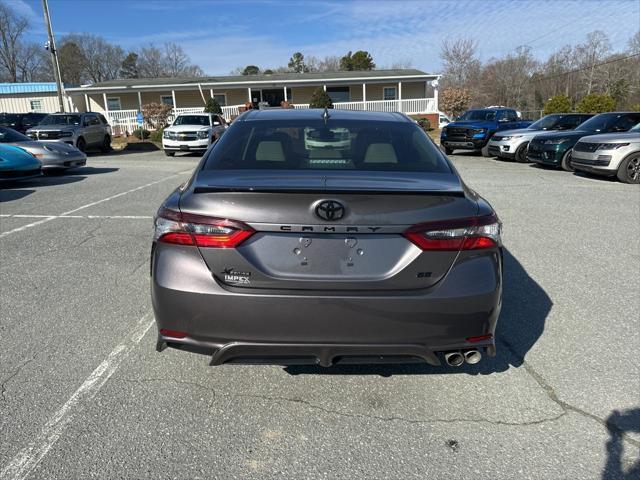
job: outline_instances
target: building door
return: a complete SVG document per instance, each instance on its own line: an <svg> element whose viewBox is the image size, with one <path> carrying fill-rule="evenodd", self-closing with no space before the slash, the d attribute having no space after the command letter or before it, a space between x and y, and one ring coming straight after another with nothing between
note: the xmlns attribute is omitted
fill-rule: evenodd
<svg viewBox="0 0 640 480"><path fill-rule="evenodd" d="M285 101L283 88L277 89L262 89L262 100L268 103L270 107L280 107L281 102ZM288 100L291 101L291 90L287 89Z"/></svg>

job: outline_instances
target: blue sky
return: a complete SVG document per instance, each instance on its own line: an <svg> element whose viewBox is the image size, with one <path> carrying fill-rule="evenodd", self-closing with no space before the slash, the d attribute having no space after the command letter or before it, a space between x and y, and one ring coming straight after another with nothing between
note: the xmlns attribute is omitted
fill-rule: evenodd
<svg viewBox="0 0 640 480"><path fill-rule="evenodd" d="M475 0L316 1L274 0L257 1L153 0L48 0L57 39L67 33L92 32L131 50L150 43L160 45L167 41L179 43L197 64L209 74L226 74L239 65L256 64L263 68L286 64L293 51L301 51L306 55L342 55L349 50L369 50L379 68L401 61L428 72L440 72L439 48L443 39L464 36L477 40L481 60L501 56L524 44L529 44L537 57L544 58L564 45L582 42L588 32L599 29L608 35L615 50L625 49L628 40L640 27L640 0L586 0L574 1L552 0L485 1ZM46 39L40 0L7 0L11 7L33 20L28 37L43 44Z"/></svg>

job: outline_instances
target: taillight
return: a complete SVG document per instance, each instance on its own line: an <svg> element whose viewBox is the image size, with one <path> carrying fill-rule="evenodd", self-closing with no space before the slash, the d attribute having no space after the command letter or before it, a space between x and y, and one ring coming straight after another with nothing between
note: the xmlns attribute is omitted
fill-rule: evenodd
<svg viewBox="0 0 640 480"><path fill-rule="evenodd" d="M163 207L158 212L155 222L155 231L154 240L165 243L214 248L235 248L255 232L252 228L242 222L174 211Z"/></svg>
<svg viewBox="0 0 640 480"><path fill-rule="evenodd" d="M500 237L501 225L495 213L491 215L439 222L429 222L416 225L404 232L404 236L423 250L441 250L450 251L483 249L495 247L500 245Z"/></svg>

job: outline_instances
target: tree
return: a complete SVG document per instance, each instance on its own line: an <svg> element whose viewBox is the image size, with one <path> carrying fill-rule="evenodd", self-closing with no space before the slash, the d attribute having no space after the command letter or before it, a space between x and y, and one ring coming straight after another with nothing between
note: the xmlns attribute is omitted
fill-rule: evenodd
<svg viewBox="0 0 640 480"><path fill-rule="evenodd" d="M271 69L267 69L263 71L263 74L274 74L274 71Z"/></svg>
<svg viewBox="0 0 640 480"><path fill-rule="evenodd" d="M25 17L17 15L8 5L3 2L0 5L0 64L6 71L9 81L14 82L18 82L18 70L19 56L21 44L21 38L27 29L29 25L28 21Z"/></svg>
<svg viewBox="0 0 640 480"><path fill-rule="evenodd" d="M165 49L162 61L164 65L164 76L173 77L184 77L203 76L202 69L196 65L192 65L189 56L184 51L182 47L174 43L165 43Z"/></svg>
<svg viewBox="0 0 640 480"><path fill-rule="evenodd" d="M256 75L260 73L260 68L254 65L247 65L242 72L242 75Z"/></svg>
<svg viewBox="0 0 640 480"><path fill-rule="evenodd" d="M151 44L141 49L138 58L138 67L140 78L154 78L165 77L164 72L163 55L161 50L152 44Z"/></svg>
<svg viewBox="0 0 640 480"><path fill-rule="evenodd" d="M333 104L331 98L327 93L322 87L319 87L313 91L309 104L309 108L333 108Z"/></svg>
<svg viewBox="0 0 640 480"><path fill-rule="evenodd" d="M85 80L86 62L82 49L73 41L68 40L62 43L58 50L58 57L62 80L65 83L76 85L80 85Z"/></svg>
<svg viewBox="0 0 640 480"><path fill-rule="evenodd" d="M571 111L571 101L569 97L565 95L558 95L551 98L545 103L544 108L544 115L555 113L565 113Z"/></svg>
<svg viewBox="0 0 640 480"><path fill-rule="evenodd" d="M138 56L135 52L130 52L125 58L122 63L120 71L120 76L123 78L139 78L138 66L137 65L138 60Z"/></svg>
<svg viewBox="0 0 640 480"><path fill-rule="evenodd" d="M209 98L206 102L204 109L204 113L223 114L222 109L218 102L213 98Z"/></svg>
<svg viewBox="0 0 640 480"><path fill-rule="evenodd" d="M335 72L340 71L340 56L326 56L322 58L312 56L308 56L306 60L306 64L310 72Z"/></svg>
<svg viewBox="0 0 640 480"><path fill-rule="evenodd" d="M612 111L615 109L615 100L610 95L606 94L593 93L587 95L580 100L576 106L576 111L583 113L600 113Z"/></svg>
<svg viewBox="0 0 640 480"><path fill-rule="evenodd" d="M606 34L601 31L597 30L587 34L587 41L583 44L578 45L575 50L575 54L580 66L583 67L582 75L586 90L586 94L589 95L597 84L597 76L596 65L603 62L611 50L611 44Z"/></svg>
<svg viewBox="0 0 640 480"><path fill-rule="evenodd" d="M102 37L95 35L86 33L66 35L60 43L63 47L66 43L74 43L76 47L74 47L61 65L61 73L72 64L79 62L72 70L71 77L75 76L76 69L81 63L82 67L81 80L96 83L108 80L119 78L122 64L125 57L125 52L120 46L109 43Z"/></svg>
<svg viewBox="0 0 640 480"><path fill-rule="evenodd" d="M288 67L290 71L297 73L308 73L309 69L304 61L304 55L300 52L295 52L290 59L288 63Z"/></svg>
<svg viewBox="0 0 640 480"><path fill-rule="evenodd" d="M461 38L454 40L444 40L441 45L440 56L443 63L443 82L446 86L450 86L456 88L468 88L472 82L478 78L481 66L481 61L476 57L477 46L476 42L466 38Z"/></svg>
<svg viewBox="0 0 640 480"><path fill-rule="evenodd" d="M366 51L356 51L353 55L350 50L347 54L340 59L340 70L349 71L353 71L372 70L375 68L375 64L370 54Z"/></svg>
<svg viewBox="0 0 640 480"><path fill-rule="evenodd" d="M450 88L446 88L441 93L439 102L442 109L447 113L457 117L466 110L471 102L471 96L468 90L464 89Z"/></svg>
<svg viewBox="0 0 640 480"><path fill-rule="evenodd" d="M170 105L159 103L150 103L142 106L142 112L144 120L153 128L157 130L163 128L167 125L169 116L171 112L172 108Z"/></svg>

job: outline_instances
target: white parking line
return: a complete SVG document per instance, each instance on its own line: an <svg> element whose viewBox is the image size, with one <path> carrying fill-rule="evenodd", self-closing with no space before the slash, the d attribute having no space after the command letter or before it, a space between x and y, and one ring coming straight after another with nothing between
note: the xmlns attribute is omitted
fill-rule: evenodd
<svg viewBox="0 0 640 480"><path fill-rule="evenodd" d="M0 480L16 480L25 479L38 465L62 435L74 416L92 399L115 372L127 356L139 343L154 323L154 319L150 312L139 320L134 328L124 341L116 347L98 366L45 425L37 437L18 453L0 472Z"/></svg>
<svg viewBox="0 0 640 480"><path fill-rule="evenodd" d="M57 218L68 216L76 212L114 199L140 190L149 187L192 171L193 170L185 170L159 180L152 182L146 184L111 196L82 206L75 209L64 212L56 216L50 216L29 224L15 228L6 232L0 233L0 239L11 234L19 232L35 226L43 224L56 219Z"/></svg>

